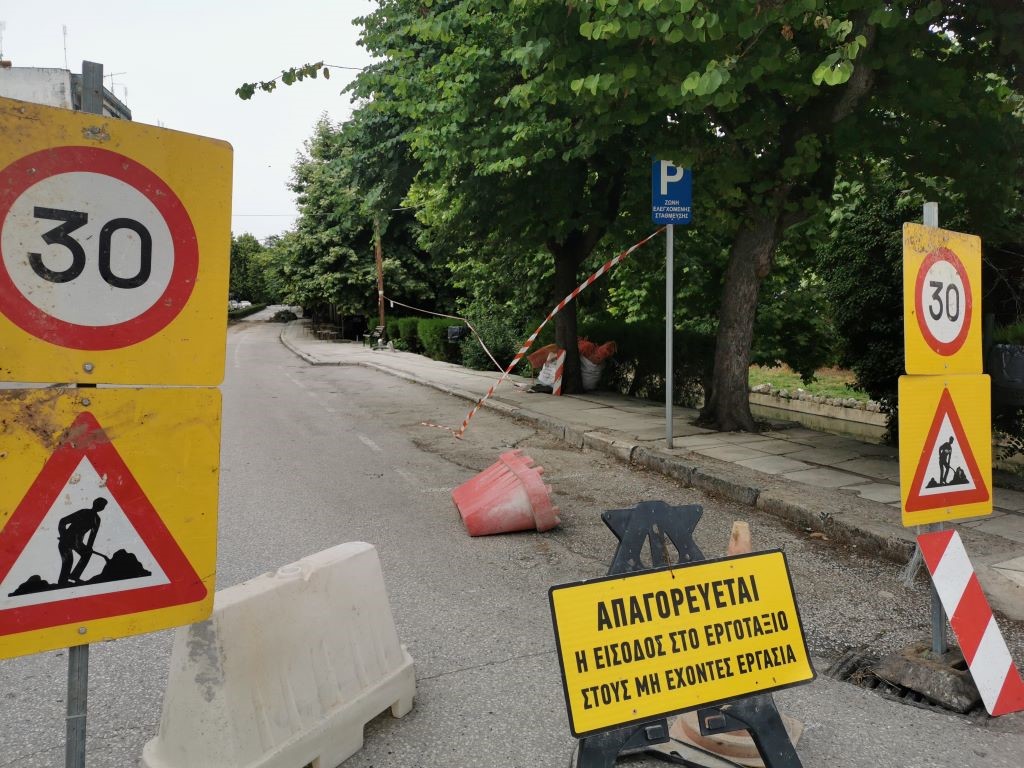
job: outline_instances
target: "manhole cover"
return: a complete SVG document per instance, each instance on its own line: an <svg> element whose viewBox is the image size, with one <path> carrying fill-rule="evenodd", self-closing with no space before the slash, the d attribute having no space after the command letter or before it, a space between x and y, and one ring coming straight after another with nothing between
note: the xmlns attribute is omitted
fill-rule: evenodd
<svg viewBox="0 0 1024 768"><path fill-rule="evenodd" d="M989 721L989 715L980 702L965 713L959 712L935 702L920 692L879 678L873 671L881 661L881 657L864 648L850 649L826 670L825 674L834 679L851 683L860 687L877 693L886 699L932 711L955 715L976 722Z"/></svg>

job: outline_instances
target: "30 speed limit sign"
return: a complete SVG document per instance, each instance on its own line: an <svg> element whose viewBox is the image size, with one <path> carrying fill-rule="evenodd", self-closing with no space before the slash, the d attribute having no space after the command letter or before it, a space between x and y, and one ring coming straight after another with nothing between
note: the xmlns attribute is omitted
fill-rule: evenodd
<svg viewBox="0 0 1024 768"><path fill-rule="evenodd" d="M218 385L223 375L230 226L231 147L223 142L123 121L0 99L0 132L6 138L0 147L0 381L124 383Z"/></svg>
<svg viewBox="0 0 1024 768"><path fill-rule="evenodd" d="M903 230L904 278L904 325L906 370L908 374L980 373L982 369L980 320L981 244L979 237L916 224L906 223Z"/></svg>

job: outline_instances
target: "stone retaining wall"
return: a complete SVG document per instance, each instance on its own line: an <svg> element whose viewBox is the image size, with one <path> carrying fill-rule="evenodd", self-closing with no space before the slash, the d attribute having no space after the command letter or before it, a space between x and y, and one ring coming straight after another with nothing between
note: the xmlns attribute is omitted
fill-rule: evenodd
<svg viewBox="0 0 1024 768"><path fill-rule="evenodd" d="M876 402L871 401L865 402L850 398L829 398L811 395L801 390L791 393L786 390L775 390L765 383L752 389L750 395L751 409L754 417L794 421L808 428L852 437L877 443L881 442L885 432L887 419Z"/></svg>

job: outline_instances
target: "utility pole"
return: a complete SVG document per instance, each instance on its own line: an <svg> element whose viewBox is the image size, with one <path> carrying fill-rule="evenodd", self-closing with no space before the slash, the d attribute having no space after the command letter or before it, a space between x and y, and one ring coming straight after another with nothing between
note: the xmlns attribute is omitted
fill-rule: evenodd
<svg viewBox="0 0 1024 768"><path fill-rule="evenodd" d="M385 323L384 292L383 269L382 260L382 249L379 214L375 214L374 219L374 246L377 276L378 298L379 326L384 327Z"/></svg>

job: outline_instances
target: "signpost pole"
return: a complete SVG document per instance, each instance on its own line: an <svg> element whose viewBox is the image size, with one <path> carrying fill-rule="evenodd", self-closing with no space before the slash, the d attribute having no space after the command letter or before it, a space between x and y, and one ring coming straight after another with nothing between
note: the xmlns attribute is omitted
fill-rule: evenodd
<svg viewBox="0 0 1024 768"><path fill-rule="evenodd" d="M68 686L66 712L66 743L65 762L66 768L85 768L88 688L89 644L69 647L68 662ZM102 115L103 97L103 64L83 61L82 92L82 111Z"/></svg>
<svg viewBox="0 0 1024 768"><path fill-rule="evenodd" d="M946 618L944 610L934 582L931 580L931 614L932 636L932 653L938 657L944 655L948 650L945 631ZM923 206L923 225L930 227L938 227L938 202L926 202ZM944 523L938 523L934 526L928 526L925 528L940 531L945 528Z"/></svg>
<svg viewBox="0 0 1024 768"><path fill-rule="evenodd" d="M673 448L673 352L674 330L674 225L668 224L666 228L666 316L665 349L666 366L665 381L666 445L669 449Z"/></svg>
<svg viewBox="0 0 1024 768"><path fill-rule="evenodd" d="M85 768L86 742L86 723L87 713L89 644L69 648L67 713L66 718L66 768Z"/></svg>

